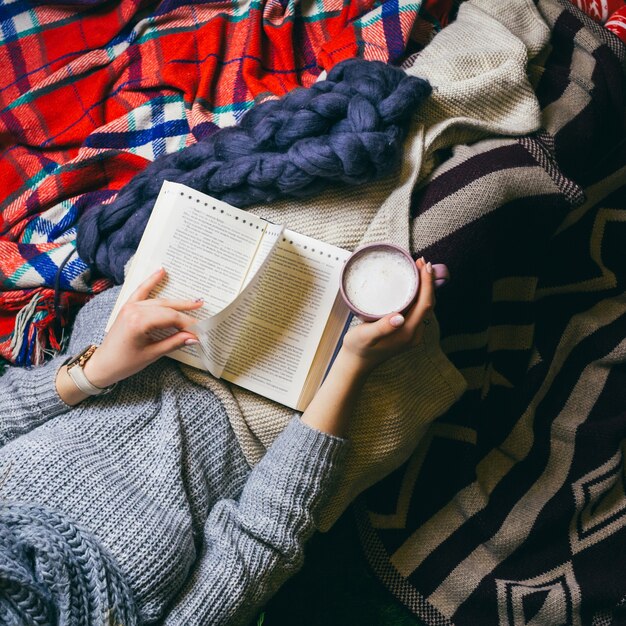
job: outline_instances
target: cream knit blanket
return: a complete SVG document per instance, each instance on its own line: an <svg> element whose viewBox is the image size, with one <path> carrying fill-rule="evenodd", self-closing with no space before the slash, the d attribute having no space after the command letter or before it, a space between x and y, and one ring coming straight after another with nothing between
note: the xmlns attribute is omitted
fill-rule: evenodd
<svg viewBox="0 0 626 626"><path fill-rule="evenodd" d="M390 241L420 253L421 233L412 233L409 215L411 195L416 184L433 170L439 149L495 135L525 135L540 128L540 108L527 75L528 60L540 52L548 40L549 29L530 0L471 0L461 5L456 21L440 32L423 51L403 65L406 72L430 80L434 92L415 115L406 143L402 168L393 176L364 186L330 190L311 200L288 200L250 209L256 214L300 232L347 249L372 241ZM318 523L322 530L328 529L358 494L406 461L430 423L447 410L462 395L467 384L439 347L439 327L431 323L420 346L387 362L371 375L356 408L349 435L352 443L345 473ZM223 402L249 464L255 465L291 418L291 411L266 399L213 378L187 366L183 372L191 380L214 391ZM437 224L433 224L427 240L437 240Z"/></svg>

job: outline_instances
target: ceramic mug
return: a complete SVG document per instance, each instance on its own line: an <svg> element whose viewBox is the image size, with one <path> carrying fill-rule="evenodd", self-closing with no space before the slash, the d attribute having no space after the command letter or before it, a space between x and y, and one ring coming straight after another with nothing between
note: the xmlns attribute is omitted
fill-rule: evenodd
<svg viewBox="0 0 626 626"><path fill-rule="evenodd" d="M368 322L377 320L392 312L404 313L414 303L419 287L419 271L409 251L390 243L378 242L365 245L355 250L345 263L341 273L340 284L340 292L349 309L362 320ZM375 306L369 306L367 311L362 303L355 304L351 299L350 292L354 300L358 299L355 288L346 285L349 279L356 280L368 275L366 271L377 274L375 278L378 288L387 291L383 298L388 297L391 308L383 312L371 309L385 308L386 302L377 302ZM436 288L442 285L449 279L448 268L442 264L433 264L433 270ZM398 293L398 285L405 291L404 296ZM368 295L372 298L372 285ZM355 273L361 270L361 276ZM373 298L377 297L375 292Z"/></svg>

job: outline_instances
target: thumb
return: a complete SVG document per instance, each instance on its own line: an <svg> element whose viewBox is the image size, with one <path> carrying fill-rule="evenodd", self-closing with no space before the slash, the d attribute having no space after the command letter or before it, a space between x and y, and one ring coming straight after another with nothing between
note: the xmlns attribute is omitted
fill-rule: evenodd
<svg viewBox="0 0 626 626"><path fill-rule="evenodd" d="M395 332L404 325L405 319L403 315L399 313L391 313L380 319L375 322L369 324L367 328L368 332L368 339L373 342L375 342Z"/></svg>

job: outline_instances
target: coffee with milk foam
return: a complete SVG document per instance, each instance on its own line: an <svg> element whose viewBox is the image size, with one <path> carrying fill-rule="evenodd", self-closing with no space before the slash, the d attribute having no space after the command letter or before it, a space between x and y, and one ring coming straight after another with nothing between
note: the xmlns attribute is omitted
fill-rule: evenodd
<svg viewBox="0 0 626 626"><path fill-rule="evenodd" d="M393 250L373 250L356 257L346 269L344 280L344 290L351 303L365 314L383 316L389 313L403 310L409 303L416 290L417 279L411 263L403 253Z"/></svg>

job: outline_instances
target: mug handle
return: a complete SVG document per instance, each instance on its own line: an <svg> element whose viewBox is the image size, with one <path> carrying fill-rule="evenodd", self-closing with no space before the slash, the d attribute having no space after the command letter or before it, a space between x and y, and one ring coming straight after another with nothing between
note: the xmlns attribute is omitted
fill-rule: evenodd
<svg viewBox="0 0 626 626"><path fill-rule="evenodd" d="M448 269L445 264L433 264L432 267L435 280L434 279L434 284L436 288L443 286L450 278L450 274Z"/></svg>

